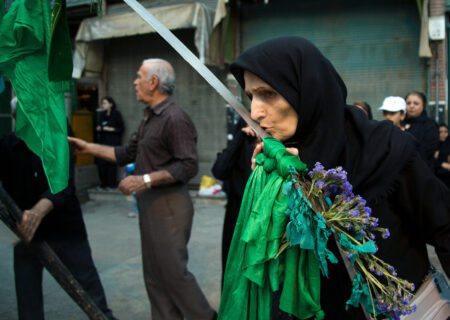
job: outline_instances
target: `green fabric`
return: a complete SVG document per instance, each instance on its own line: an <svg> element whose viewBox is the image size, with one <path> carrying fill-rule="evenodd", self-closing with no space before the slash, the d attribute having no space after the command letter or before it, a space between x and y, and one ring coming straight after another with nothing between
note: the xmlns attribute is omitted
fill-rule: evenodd
<svg viewBox="0 0 450 320"><path fill-rule="evenodd" d="M352 287L352 291L350 299L346 303L346 309L348 310L349 306L358 307L360 303L366 310L373 310L373 306L372 304L368 286L365 280L362 275L358 272L353 279Z"/></svg>
<svg viewBox="0 0 450 320"><path fill-rule="evenodd" d="M337 259L331 251L327 249L327 243L329 238L333 231L331 228L327 228L326 222L322 215L313 211L312 206L308 199L304 196L302 189L295 186L299 181L290 181L285 184L285 192L288 196L289 206L287 212L290 221L287 225L286 232L287 239L291 245L298 245L301 249L310 250L314 250L319 266L324 276L328 277L328 265L327 260L333 263L338 263Z"/></svg>
<svg viewBox="0 0 450 320"><path fill-rule="evenodd" d="M72 67L71 62L70 41L64 12L65 0L56 0L52 13L49 0L15 0L8 11L0 17L0 70L9 78L18 98L16 121L16 133L18 137L25 141L28 147L42 159L44 170L48 179L50 188L53 193L59 192L67 186L68 180L69 151L67 139L67 123L65 111L65 101L64 92L68 90L69 71Z"/></svg>
<svg viewBox="0 0 450 320"><path fill-rule="evenodd" d="M256 157L256 167L248 181L245 191L231 246L224 277L224 285L219 313L219 319L227 320L232 319L249 320L257 319L266 320L271 318L272 302L272 295L282 287L279 308L287 313L294 315L300 319L306 319L314 316L318 319L323 319L323 313L320 307L320 272L314 252L310 250L302 250L297 246L288 248L281 255L277 256L289 218L286 213L289 205L289 200L283 189L285 184L290 178L290 170L304 171L306 167L298 158L288 153L282 143L272 138L264 138L264 152Z"/></svg>

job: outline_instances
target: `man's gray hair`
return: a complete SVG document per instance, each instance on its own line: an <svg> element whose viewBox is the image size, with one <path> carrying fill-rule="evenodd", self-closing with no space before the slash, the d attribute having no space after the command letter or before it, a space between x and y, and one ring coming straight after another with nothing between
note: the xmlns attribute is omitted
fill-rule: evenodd
<svg viewBox="0 0 450 320"><path fill-rule="evenodd" d="M144 67L147 72L147 79L145 80L150 80L153 75L158 77L159 81L159 86L158 88L160 92L170 95L172 95L175 89L175 74L173 68L170 63L165 60L157 58L147 59L143 61Z"/></svg>

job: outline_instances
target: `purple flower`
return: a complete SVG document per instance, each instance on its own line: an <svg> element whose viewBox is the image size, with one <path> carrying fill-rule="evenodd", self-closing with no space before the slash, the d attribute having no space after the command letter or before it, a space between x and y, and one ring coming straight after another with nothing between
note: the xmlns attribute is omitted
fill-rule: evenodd
<svg viewBox="0 0 450 320"><path fill-rule="evenodd" d="M338 186L336 184L333 184L329 185L326 189L326 194L329 195L334 195L336 194L338 190Z"/></svg>
<svg viewBox="0 0 450 320"><path fill-rule="evenodd" d="M364 207L364 211L368 217L370 217L372 212L371 208L369 207Z"/></svg>
<svg viewBox="0 0 450 320"><path fill-rule="evenodd" d="M349 213L349 214L351 217L355 217L359 216L359 211L357 210L351 210Z"/></svg>
<svg viewBox="0 0 450 320"><path fill-rule="evenodd" d="M319 162L316 162L314 168L309 172L309 176L312 178L316 173L324 173L324 169L323 165Z"/></svg>
<svg viewBox="0 0 450 320"><path fill-rule="evenodd" d="M397 273L394 267L389 265L388 268L389 274L390 272L393 276L397 276Z"/></svg>
<svg viewBox="0 0 450 320"><path fill-rule="evenodd" d="M315 184L318 188L322 189L325 184L326 183L322 180L320 180L315 183Z"/></svg>
<svg viewBox="0 0 450 320"><path fill-rule="evenodd" d="M357 203L363 207L365 207L366 203L366 200L359 195L357 195L356 197L356 201L359 202Z"/></svg>
<svg viewBox="0 0 450 320"><path fill-rule="evenodd" d="M347 194L352 194L352 190L353 188L351 184L347 181L345 181L342 187L344 193Z"/></svg>
<svg viewBox="0 0 450 320"><path fill-rule="evenodd" d="M405 298L401 300L401 303L404 305L409 305L410 303L410 301L406 298Z"/></svg>
<svg viewBox="0 0 450 320"><path fill-rule="evenodd" d="M388 228L386 228L386 230L385 228L382 236L384 238L382 239L386 239L390 237L390 233Z"/></svg>
<svg viewBox="0 0 450 320"><path fill-rule="evenodd" d="M378 304L377 306L378 310L382 313L384 313L388 311L388 307L386 303L385 305L384 303L382 304Z"/></svg>
<svg viewBox="0 0 450 320"><path fill-rule="evenodd" d="M371 222L371 227L375 227L374 228L378 226L378 218L373 218Z"/></svg>

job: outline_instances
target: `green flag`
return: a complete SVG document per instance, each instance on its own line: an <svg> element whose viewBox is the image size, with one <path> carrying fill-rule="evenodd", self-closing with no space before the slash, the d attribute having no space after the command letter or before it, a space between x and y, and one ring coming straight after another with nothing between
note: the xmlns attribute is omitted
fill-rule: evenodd
<svg viewBox="0 0 450 320"><path fill-rule="evenodd" d="M14 0L9 10L5 12L3 3L0 12L0 71L8 77L16 93L18 100L16 119L16 133L27 145L31 150L41 158L51 191L55 193L60 191L66 187L68 182L69 149L67 139L67 125L64 92L68 91L72 67L70 41L65 14L65 0L55 0L52 9L49 0Z"/></svg>

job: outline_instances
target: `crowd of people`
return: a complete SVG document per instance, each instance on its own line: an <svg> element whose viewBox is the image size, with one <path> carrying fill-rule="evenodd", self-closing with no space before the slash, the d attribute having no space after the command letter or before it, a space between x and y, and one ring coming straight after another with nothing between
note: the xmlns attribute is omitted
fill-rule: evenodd
<svg viewBox="0 0 450 320"><path fill-rule="evenodd" d="M419 91L410 91L404 98L400 96L389 96L385 98L379 110L382 111L383 119L391 122L402 131L411 134L416 140L416 144L418 153L428 166L447 187L450 187L450 140L448 137L448 126L444 123L438 124L428 116L426 111L427 101L426 95ZM371 118L371 108L366 102L358 101L353 104L364 111L370 120Z"/></svg>
<svg viewBox="0 0 450 320"><path fill-rule="evenodd" d="M379 256L396 267L399 275L419 286L428 274L430 265L425 244L434 245L445 272L450 276L450 215L449 190L438 178L448 185L450 169L448 128L444 125L438 126L426 114L426 96L415 90L403 97L387 97L380 108L386 121L373 121L371 109L367 102L359 101L353 106L346 105L347 89L334 67L311 42L299 37L282 37L265 42L247 50L231 66L231 71L250 100L251 117L269 134L283 143L289 152L299 157L311 168L319 161L327 168L340 166L346 171L356 193L364 197L380 224L391 229L391 238L379 244ZM126 195L135 194L137 198L144 278L153 320L193 319L198 320L226 319L211 306L188 267L188 245L194 214L193 206L188 190L188 182L198 173L197 134L191 119L172 98L175 87L175 73L171 64L163 59L143 60L134 83L137 100L146 105L140 125L125 146L119 143L124 124L112 98L102 98L102 112L97 130L100 138L97 144L69 136L69 141L79 154L89 154L97 158L103 188L117 188ZM29 182L26 190L17 187L17 179L4 185L24 212L24 219L19 223L26 237L15 249L16 277L19 305L19 319L42 319L42 299L35 300L36 308L32 315L26 315L29 293L39 297L42 268L26 250L26 242L45 239L65 257L69 268L110 319L114 318L106 303L102 287L92 260L80 209L72 179L68 188L57 195L51 195L40 164L18 139L2 141L2 168L9 168L0 178L6 181L14 166L19 171L25 166L14 160L17 153L26 153L32 170L23 170L20 174L28 174L27 179L40 179L40 184ZM225 273L231 242L241 240L232 237L246 184L257 154L265 149L252 130L241 121L237 126L233 141L218 157L212 169L215 176L224 181L228 199L223 233L222 262ZM362 309L346 310L345 304L352 287L343 264L330 265L329 278L321 278L321 305L327 319L364 319ZM134 171L117 183L116 164L123 166L135 162ZM26 291L29 284L19 266L33 267L34 291ZM273 319L295 319L274 303ZM58 208L69 208L73 214L63 216ZM77 271L80 263L85 264L87 269ZM4 157L5 149L12 153L11 157Z"/></svg>

